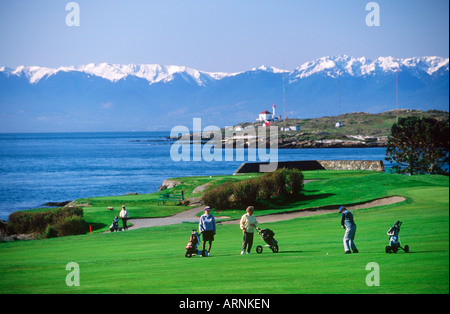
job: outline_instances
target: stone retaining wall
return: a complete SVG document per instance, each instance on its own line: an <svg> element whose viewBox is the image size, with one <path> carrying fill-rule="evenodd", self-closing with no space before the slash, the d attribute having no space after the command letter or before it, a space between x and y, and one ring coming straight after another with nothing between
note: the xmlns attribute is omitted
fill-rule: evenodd
<svg viewBox="0 0 450 314"><path fill-rule="evenodd" d="M298 161L278 162L277 169L285 168L292 169L298 169L303 171L310 170L364 170L373 171L384 172L384 162L379 160L375 161L347 160L329 160L325 161L321 160L313 160L311 161ZM269 163L260 163L244 163L236 170L234 174L241 173L246 173L259 172L260 165Z"/></svg>
<svg viewBox="0 0 450 314"><path fill-rule="evenodd" d="M317 161L327 170L366 170L373 171L384 172L384 165L383 161L371 161L349 160L331 160L327 161Z"/></svg>

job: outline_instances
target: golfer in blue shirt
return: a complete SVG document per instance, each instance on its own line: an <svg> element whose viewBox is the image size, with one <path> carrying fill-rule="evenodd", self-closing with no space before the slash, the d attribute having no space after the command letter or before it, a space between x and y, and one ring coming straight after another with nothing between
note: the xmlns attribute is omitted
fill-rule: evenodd
<svg viewBox="0 0 450 314"><path fill-rule="evenodd" d="M344 206L339 207L339 213L342 213L341 223L342 227L347 230L346 231L343 240L345 254L350 254L352 249L353 253L358 253L358 251L354 242L356 230L356 225L353 218L353 214Z"/></svg>
<svg viewBox="0 0 450 314"><path fill-rule="evenodd" d="M204 214L200 217L199 226L199 231L202 235L203 241L203 252L202 257L210 256L210 252L212 244L214 240L214 236L216 232L216 224L214 216L210 213L211 209L209 206L206 206L204 210ZM209 251L205 252L205 248L207 240L209 243L208 250Z"/></svg>

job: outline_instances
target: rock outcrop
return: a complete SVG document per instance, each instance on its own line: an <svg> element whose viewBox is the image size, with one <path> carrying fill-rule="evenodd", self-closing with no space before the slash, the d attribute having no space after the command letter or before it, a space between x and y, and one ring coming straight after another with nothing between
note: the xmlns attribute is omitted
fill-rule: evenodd
<svg viewBox="0 0 450 314"><path fill-rule="evenodd" d="M181 182L173 180L164 180L160 187L159 187L158 191L162 191L163 190L172 188L180 184L181 184Z"/></svg>

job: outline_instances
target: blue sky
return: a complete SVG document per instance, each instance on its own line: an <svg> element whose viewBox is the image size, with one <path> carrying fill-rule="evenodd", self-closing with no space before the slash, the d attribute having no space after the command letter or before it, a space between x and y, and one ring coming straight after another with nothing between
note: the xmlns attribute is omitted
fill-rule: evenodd
<svg viewBox="0 0 450 314"><path fill-rule="evenodd" d="M365 22L368 13L365 9L368 0L202 0L129 0L125 1L83 0L76 1L80 8L80 27L68 27L65 22L68 12L64 9L69 0L0 0L0 66L36 65L54 67L65 65L79 65L93 62L183 65L206 71L236 72L264 65L290 69L317 58L325 56L346 54L358 57L376 58L382 56L407 57L433 55L449 57L449 0L379 0L380 14L380 27L368 27Z"/></svg>

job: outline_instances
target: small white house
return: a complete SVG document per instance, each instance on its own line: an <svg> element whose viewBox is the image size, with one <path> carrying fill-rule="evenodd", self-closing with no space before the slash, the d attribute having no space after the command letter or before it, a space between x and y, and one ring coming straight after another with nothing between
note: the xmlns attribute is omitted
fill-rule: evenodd
<svg viewBox="0 0 450 314"><path fill-rule="evenodd" d="M275 114L276 105L274 104L273 103L272 110L273 108L273 113L272 113L267 110L264 111L260 113L258 118L255 120L261 122L266 122L277 121L278 119Z"/></svg>
<svg viewBox="0 0 450 314"><path fill-rule="evenodd" d="M257 121L271 121L272 119L272 113L270 113L270 112L266 110L260 113L258 118Z"/></svg>
<svg viewBox="0 0 450 314"><path fill-rule="evenodd" d="M283 131L300 131L301 129L301 127L299 126L287 126L286 128L282 127L280 128L282 132Z"/></svg>
<svg viewBox="0 0 450 314"><path fill-rule="evenodd" d="M341 122L339 120L337 123L336 121L335 127L338 128L342 127L343 126Z"/></svg>

